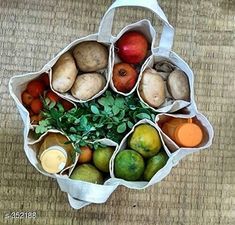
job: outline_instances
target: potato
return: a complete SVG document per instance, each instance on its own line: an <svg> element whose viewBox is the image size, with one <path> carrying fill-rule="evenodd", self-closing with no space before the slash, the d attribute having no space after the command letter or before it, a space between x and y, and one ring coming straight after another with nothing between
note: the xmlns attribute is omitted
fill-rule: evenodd
<svg viewBox="0 0 235 225"><path fill-rule="evenodd" d="M162 61L157 62L154 67L157 72L161 72L168 73L168 74L172 72L174 70L175 66L170 62L166 60L162 60Z"/></svg>
<svg viewBox="0 0 235 225"><path fill-rule="evenodd" d="M165 99L165 93L164 82L163 78L159 75L157 71L153 69L147 69L143 72L139 87L139 91L140 95L145 102L151 106L155 108L159 107L160 105L164 103Z"/></svg>
<svg viewBox="0 0 235 225"><path fill-rule="evenodd" d="M59 92L64 93L71 89L72 86L76 78L78 71L76 67L75 61L73 58L71 53L67 52L62 55L53 67L52 70L52 85L53 89Z"/></svg>
<svg viewBox="0 0 235 225"><path fill-rule="evenodd" d="M80 70L84 72L92 72L100 70L105 68L108 64L108 52L107 48L103 45L95 41L87 41L78 44L73 51L73 55Z"/></svg>
<svg viewBox="0 0 235 225"><path fill-rule="evenodd" d="M189 101L190 95L190 91L188 78L184 72L178 69L176 69L168 76L167 83L168 90L173 98L176 100L182 100Z"/></svg>
<svg viewBox="0 0 235 225"><path fill-rule="evenodd" d="M106 82L105 77L98 73L86 73L78 76L71 90L72 95L76 98L82 100L87 100L91 98L95 95L99 93L105 86Z"/></svg>

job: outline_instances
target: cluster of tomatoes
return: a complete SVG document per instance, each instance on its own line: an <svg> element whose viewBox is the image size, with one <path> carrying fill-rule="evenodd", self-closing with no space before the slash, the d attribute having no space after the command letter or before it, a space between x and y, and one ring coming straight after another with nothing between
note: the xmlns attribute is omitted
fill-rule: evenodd
<svg viewBox="0 0 235 225"><path fill-rule="evenodd" d="M43 109L43 105L42 98L47 98L52 102L60 102L63 106L66 111L71 109L74 105L72 103L60 97L50 89L50 85L48 73L44 73L36 79L33 80L28 83L26 88L23 92L21 96L23 105L26 107L29 112L31 124L37 124L42 118L41 114L40 113Z"/></svg>

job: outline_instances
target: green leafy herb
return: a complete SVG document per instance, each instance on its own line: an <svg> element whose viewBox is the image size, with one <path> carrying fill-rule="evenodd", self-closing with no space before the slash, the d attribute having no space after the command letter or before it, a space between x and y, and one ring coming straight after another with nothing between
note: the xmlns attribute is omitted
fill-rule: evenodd
<svg viewBox="0 0 235 225"><path fill-rule="evenodd" d="M134 94L124 97L118 94L108 91L107 90L102 97L85 103L79 104L77 108L76 107L68 111L65 111L62 105L58 103L51 102L47 99L43 99L44 109L43 114L43 119L36 128L35 131L39 136L50 129L56 129L61 131L68 137L70 141L75 147L75 151L80 151L80 147L86 145L90 146L90 143L103 138L108 138L118 143L122 140L123 136L133 127L135 123L142 119L148 119L154 121L155 117L155 112L146 106L146 105L139 101L138 97ZM96 147L100 144L96 142Z"/></svg>
<svg viewBox="0 0 235 225"><path fill-rule="evenodd" d="M121 123L117 128L117 132L120 133L124 133L125 132L127 127L126 128L126 123Z"/></svg>

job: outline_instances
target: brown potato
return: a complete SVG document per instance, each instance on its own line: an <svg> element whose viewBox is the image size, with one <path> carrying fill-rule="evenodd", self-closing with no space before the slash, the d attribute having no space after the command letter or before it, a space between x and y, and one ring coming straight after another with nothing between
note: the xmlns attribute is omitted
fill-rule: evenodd
<svg viewBox="0 0 235 225"><path fill-rule="evenodd" d="M59 92L64 93L71 89L72 86L76 78L78 71L76 67L75 61L73 58L71 53L67 52L61 56L53 67L52 70L52 85L53 89Z"/></svg>
<svg viewBox="0 0 235 225"><path fill-rule="evenodd" d="M159 75L157 71L153 69L147 69L143 72L139 87L139 91L140 95L145 102L151 106L155 108L159 107L160 105L164 103L165 99L165 93L164 82L163 78Z"/></svg>
<svg viewBox="0 0 235 225"><path fill-rule="evenodd" d="M71 90L72 95L76 98L82 100L87 100L91 98L95 95L99 93L105 86L106 82L105 77L98 73L87 73L85 74L79 75L74 83L74 84Z"/></svg>
<svg viewBox="0 0 235 225"><path fill-rule="evenodd" d="M107 48L103 45L95 41L87 41L78 44L73 51L73 55L80 70L84 72L94 72L105 68L108 64L108 52Z"/></svg>
<svg viewBox="0 0 235 225"><path fill-rule="evenodd" d="M182 100L189 101L190 97L190 91L188 78L184 72L180 70L176 69L171 73L170 74L167 80L167 84L168 90L172 97L176 100Z"/></svg>

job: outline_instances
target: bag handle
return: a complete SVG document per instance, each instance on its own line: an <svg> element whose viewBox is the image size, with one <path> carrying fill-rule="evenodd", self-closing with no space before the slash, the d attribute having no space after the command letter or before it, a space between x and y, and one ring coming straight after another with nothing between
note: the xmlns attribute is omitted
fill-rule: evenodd
<svg viewBox="0 0 235 225"><path fill-rule="evenodd" d="M164 13L160 7L157 1L158 0L116 0L109 8L104 15L101 21L98 34L98 41L101 42L108 43L112 42L112 28L115 11L116 8L129 6L138 7L142 7L148 9L158 16L158 17L164 24L162 33L159 45L159 47L167 50L170 51L172 47L173 43L174 33L174 29L169 23Z"/></svg>
<svg viewBox="0 0 235 225"><path fill-rule="evenodd" d="M68 200L71 207L78 210L79 209L80 209L92 203L89 202L87 202L80 200L76 199L72 197L68 194Z"/></svg>

